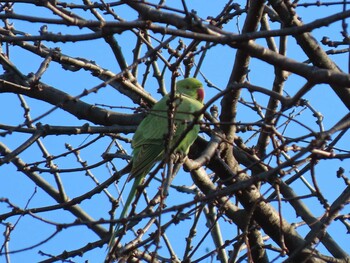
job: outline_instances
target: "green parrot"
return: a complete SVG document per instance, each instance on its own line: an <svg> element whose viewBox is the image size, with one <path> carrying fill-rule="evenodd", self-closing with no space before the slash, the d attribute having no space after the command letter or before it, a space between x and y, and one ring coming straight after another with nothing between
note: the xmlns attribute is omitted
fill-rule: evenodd
<svg viewBox="0 0 350 263"><path fill-rule="evenodd" d="M169 133L168 110L168 103L170 98L168 94L155 104L149 113L139 125L133 137L131 145L133 149L132 158L132 166L128 181L135 177L135 179L119 219L125 218L129 208L133 200L136 195L137 189L156 162L163 160L165 152L165 142L164 140ZM187 78L176 82L176 90L174 103L175 107L174 114L174 125L175 129L169 146L171 147L177 142L184 132L194 119L194 114L203 108L204 91L202 83L198 80L194 78ZM188 153L190 147L197 137L200 129L199 125L195 124L192 129L188 132L175 149L175 152L184 155ZM121 225L120 222L115 228L109 243L109 250L113 248L116 236Z"/></svg>

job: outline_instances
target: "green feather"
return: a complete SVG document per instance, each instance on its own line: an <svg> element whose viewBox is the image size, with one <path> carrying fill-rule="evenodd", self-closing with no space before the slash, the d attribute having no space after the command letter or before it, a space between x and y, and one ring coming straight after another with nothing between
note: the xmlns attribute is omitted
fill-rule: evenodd
<svg viewBox="0 0 350 263"><path fill-rule="evenodd" d="M135 179L119 219L126 218L128 210L136 194L138 186L142 183L145 177L152 168L156 162L161 161L164 157L165 144L164 140L169 132L168 129L169 125L168 120L168 107L169 95L167 95L154 105L150 112L137 128L132 140L133 155L132 162L132 168L129 177ZM192 78L187 78L176 83L176 91L174 103L175 107L174 118L174 122L175 130L170 145L171 149L178 140L179 140L183 133L195 118L194 113L198 112L203 106L203 97L204 93L202 87L202 83L196 79ZM183 154L187 154L191 146L197 137L200 129L199 125L195 124L191 130L184 137L174 151L179 152ZM114 246L115 240L121 224L117 224L109 244L110 250Z"/></svg>

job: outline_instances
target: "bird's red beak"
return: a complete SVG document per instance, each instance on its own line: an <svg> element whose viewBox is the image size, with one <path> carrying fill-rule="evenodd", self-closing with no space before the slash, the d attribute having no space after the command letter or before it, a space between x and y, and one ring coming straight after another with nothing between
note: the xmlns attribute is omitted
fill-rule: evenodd
<svg viewBox="0 0 350 263"><path fill-rule="evenodd" d="M203 102L204 98L204 89L203 88L199 88L197 91L197 100L201 102Z"/></svg>

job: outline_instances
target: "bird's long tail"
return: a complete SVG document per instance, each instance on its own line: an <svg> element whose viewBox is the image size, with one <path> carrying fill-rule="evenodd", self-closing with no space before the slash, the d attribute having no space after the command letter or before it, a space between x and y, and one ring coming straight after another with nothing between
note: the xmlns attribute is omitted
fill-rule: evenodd
<svg viewBox="0 0 350 263"><path fill-rule="evenodd" d="M127 217L127 214L130 206L136 194L138 187L143 180L144 176L137 176L134 180L134 182L131 189L124 206L120 216L119 218L120 220ZM119 222L116 226L110 239L108 246L108 253L107 257L108 259L109 255L113 249L113 247L114 247L117 235L120 230L122 226L121 222Z"/></svg>

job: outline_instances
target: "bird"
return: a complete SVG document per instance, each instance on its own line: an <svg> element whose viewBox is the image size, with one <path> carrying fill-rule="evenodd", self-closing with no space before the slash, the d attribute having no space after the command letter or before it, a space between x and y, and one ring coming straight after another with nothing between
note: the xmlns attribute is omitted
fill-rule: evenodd
<svg viewBox="0 0 350 263"><path fill-rule="evenodd" d="M153 106L149 113L142 121L137 128L133 136L131 144L132 148L131 170L129 175L128 180L134 179L134 181L120 216L119 219L126 218L130 206L136 195L139 186L155 164L165 158L165 140L167 135L169 135L169 125L168 114L169 102L171 102L171 95L167 94ZM201 118L201 116L197 117L194 115L203 108L204 92L203 86L201 82L195 78L186 78L176 82L175 93L173 99L174 110L173 115L173 129L171 140L169 143L169 149L175 148L174 152L184 156L188 154L190 147L194 142L198 135L200 127L197 121L194 125L193 121ZM118 223L112 233L108 247L110 253L114 246L116 237L122 224ZM187 134L183 134L186 130Z"/></svg>

